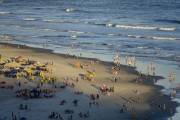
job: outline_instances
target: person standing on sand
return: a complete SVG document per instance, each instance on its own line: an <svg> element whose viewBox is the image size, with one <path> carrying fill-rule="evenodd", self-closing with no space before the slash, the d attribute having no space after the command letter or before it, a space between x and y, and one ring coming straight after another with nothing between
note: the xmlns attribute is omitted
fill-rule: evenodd
<svg viewBox="0 0 180 120"><path fill-rule="evenodd" d="M164 110L166 109L166 105L165 102L163 106Z"/></svg>
<svg viewBox="0 0 180 120"><path fill-rule="evenodd" d="M99 94L97 94L97 99L99 99Z"/></svg>
<svg viewBox="0 0 180 120"><path fill-rule="evenodd" d="M12 117L14 117L14 113L12 111Z"/></svg>
<svg viewBox="0 0 180 120"><path fill-rule="evenodd" d="M77 83L79 81L77 76L76 81Z"/></svg>
<svg viewBox="0 0 180 120"><path fill-rule="evenodd" d="M153 79L154 84L157 82L155 81L157 80Z"/></svg>
<svg viewBox="0 0 180 120"><path fill-rule="evenodd" d="M21 86L21 82L19 80L19 84L18 82L19 88Z"/></svg>
<svg viewBox="0 0 180 120"><path fill-rule="evenodd" d="M91 108L91 102L89 102L89 108Z"/></svg>
<svg viewBox="0 0 180 120"><path fill-rule="evenodd" d="M97 109L99 107L99 103L97 101L96 103Z"/></svg>
<svg viewBox="0 0 180 120"><path fill-rule="evenodd" d="M67 57L69 57L70 53L70 51L68 49L66 56Z"/></svg>
<svg viewBox="0 0 180 120"><path fill-rule="evenodd" d="M155 66L153 66L153 74L155 77Z"/></svg>
<svg viewBox="0 0 180 120"><path fill-rule="evenodd" d="M149 69L150 69L148 64L147 69L147 75L149 75Z"/></svg>

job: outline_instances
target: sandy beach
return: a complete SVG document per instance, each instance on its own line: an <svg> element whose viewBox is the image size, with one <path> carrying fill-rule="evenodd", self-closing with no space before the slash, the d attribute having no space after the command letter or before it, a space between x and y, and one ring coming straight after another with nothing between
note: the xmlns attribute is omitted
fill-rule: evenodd
<svg viewBox="0 0 180 120"><path fill-rule="evenodd" d="M116 64L109 62L105 62L94 59L78 57L71 55L56 54L51 50L28 47L27 46L2 43L0 45L1 62L5 68L1 69L2 73L0 76L0 82L4 81L7 83L1 84L0 93L0 119L14 120L16 115L17 120L24 117L30 120L47 120L51 119L76 120L86 119L89 120L111 120L109 119L118 120L120 119L125 120L131 119L148 120L166 119L172 116L176 111L178 103L171 101L171 98L160 93L160 91L163 87L155 85L153 79L158 80L163 78L161 76L141 75L136 71L134 67L124 65L120 65L120 69L117 69L117 74L112 74L112 68ZM56 78L55 83L43 81L43 77L38 76L21 77L23 72L18 73L18 77L13 78L11 77L5 77L3 72L11 67L15 68L20 67L25 67L22 69L31 69L33 73L35 70L30 68L46 65L47 69L43 73L45 78L50 79ZM26 89L31 90L38 87L42 90L46 89L56 91L52 96L46 96L46 94L42 92L37 99L23 96L17 97L17 91ZM11 61L12 58L18 58L20 55L24 61L36 61L35 64L25 65L23 66L24 63L20 62ZM20 104L27 105L25 109L20 109ZM103 86L107 87L106 93L101 90ZM12 89L6 87L8 86L13 86ZM60 103L64 100L63 104Z"/></svg>

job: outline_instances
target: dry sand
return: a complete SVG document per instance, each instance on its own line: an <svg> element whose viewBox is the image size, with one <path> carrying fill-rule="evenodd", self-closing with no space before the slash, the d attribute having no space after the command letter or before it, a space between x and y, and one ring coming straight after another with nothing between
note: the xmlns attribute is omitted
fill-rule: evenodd
<svg viewBox="0 0 180 120"><path fill-rule="evenodd" d="M90 120L111 120L109 119L118 120L120 119L125 120L136 118L137 119L144 119L145 115L150 119L154 120L166 118L171 116L171 107L172 109L172 115L176 112L175 108L179 105L175 102L172 102L169 96L161 96L159 91L162 87L153 84L153 77L157 80L163 77L155 76L147 76L143 75L141 78L142 80L142 84L135 82L139 78L139 74L134 68L129 66L121 65L121 70L118 71L118 74L114 75L112 74L111 69L114 64L109 62L105 62L94 59L82 58L74 58L70 56L59 54L52 53L51 50L35 48L19 45L19 49L17 45L0 43L1 64L7 59L12 57L16 57L21 56L26 59L35 60L41 63L52 62L53 60L53 65L50 65L50 69L54 72L50 75L57 76L58 80L56 84L60 82L65 82L68 75L68 82L76 84L74 88L68 87L64 89L59 88L53 88L52 84L45 83L43 87L52 88L57 91L54 98L45 98L31 99L25 100L22 98L16 97L15 91L20 89L27 88L32 88L36 86L38 82L30 82L29 80L20 77L18 80L13 78L7 78L1 75L0 77L0 81L6 81L10 85L14 85L14 90L0 88L0 118L4 118L6 115L6 118L12 120L12 111L19 119L19 113L21 117L25 117L29 120L49 120L48 116L54 111L62 115L63 120L67 120L70 114L65 114L64 110L68 109L72 109L75 111L72 115L73 120L87 119ZM108 86L114 87L115 92L111 92L109 96L101 92L101 88L104 84ZM81 76L89 72L93 72L95 70L93 81L83 80ZM77 62L86 65L90 63L90 61L94 61L95 63L89 65L88 69L79 68L75 68L74 65ZM94 101L99 103L97 104L92 104L90 109L89 102L93 102L90 98L90 94L100 95L99 99ZM19 107L20 103L28 105L29 110L20 110ZM79 117L79 112L87 113L89 111L89 118L83 118ZM139 102L128 103L130 96L134 101L139 97ZM73 106L75 105L71 102L75 99L79 99L78 106ZM124 109L124 113L120 113L121 109L123 108L123 104L127 106L129 110ZM59 105L61 100L64 99L68 102L63 105ZM84 93L81 95L76 95L75 92L80 91ZM114 82L114 77L118 78L120 77L121 79ZM20 80L22 84L20 88L18 85ZM10 65L15 66L17 63L10 63ZM139 94L135 93L135 89L139 91ZM136 115L133 116L133 107ZM163 107L165 103L166 105L165 111ZM77 83L76 81L77 76L79 81ZM159 105L161 105L161 109L159 111Z"/></svg>

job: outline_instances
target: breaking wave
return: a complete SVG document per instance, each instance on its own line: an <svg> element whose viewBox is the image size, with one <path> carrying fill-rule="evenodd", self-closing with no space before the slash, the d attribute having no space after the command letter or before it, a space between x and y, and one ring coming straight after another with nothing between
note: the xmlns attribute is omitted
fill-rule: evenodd
<svg viewBox="0 0 180 120"><path fill-rule="evenodd" d="M177 29L175 28L158 28L158 30L167 31L175 31Z"/></svg>
<svg viewBox="0 0 180 120"><path fill-rule="evenodd" d="M153 30L168 31L174 31L178 29L176 28L167 27L163 27L149 26L137 26L125 25L121 25L108 23L107 25L106 23L105 26L109 27L113 27L127 29L133 29L148 30ZM104 25L103 23L93 23L96 25Z"/></svg>
<svg viewBox="0 0 180 120"><path fill-rule="evenodd" d="M32 21L39 20L41 19L35 18L24 18L21 20L28 21Z"/></svg>
<svg viewBox="0 0 180 120"><path fill-rule="evenodd" d="M0 14L13 14L13 12L0 12Z"/></svg>
<svg viewBox="0 0 180 120"><path fill-rule="evenodd" d="M139 38L143 39L144 38L151 39L164 40L180 40L180 38L166 37L152 36L144 36L136 35L132 35L128 34L130 35L118 34L105 34L108 36L121 36L135 38Z"/></svg>
<svg viewBox="0 0 180 120"><path fill-rule="evenodd" d="M72 8L68 8L64 10L67 12L72 12L76 10Z"/></svg>
<svg viewBox="0 0 180 120"><path fill-rule="evenodd" d="M104 26L109 27L113 27L125 29L132 29L147 30L153 30L168 31L176 31L177 29L178 28L165 27L149 26L143 26L127 25L122 25L109 23L107 24L99 22L91 22L87 21L83 22L75 20L74 21L64 20L56 20L46 19L44 20L36 18L23 18L24 21L31 21L40 20L44 22L48 22L61 23L81 23L79 22L86 24L91 24Z"/></svg>
<svg viewBox="0 0 180 120"><path fill-rule="evenodd" d="M145 26L136 26L122 25L115 25L115 27L120 28L133 29L139 29L152 30L157 29L157 27L153 27Z"/></svg>

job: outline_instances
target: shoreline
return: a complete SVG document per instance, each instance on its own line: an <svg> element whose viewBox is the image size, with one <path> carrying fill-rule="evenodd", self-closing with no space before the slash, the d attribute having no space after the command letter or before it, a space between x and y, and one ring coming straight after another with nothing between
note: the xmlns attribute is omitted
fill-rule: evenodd
<svg viewBox="0 0 180 120"><path fill-rule="evenodd" d="M153 83L152 79L155 78L156 80L163 79L163 77L159 76L150 76L146 77L144 74L142 78L143 82L143 85L151 88L155 91L149 91L148 98L152 98L154 99L155 97L155 101L158 103L161 103L162 101L166 101L166 108L170 108L172 104L172 114L173 116L175 114L176 110L176 109L179 105L179 103L172 101L171 100L169 96L164 95L160 97L159 96L159 92L164 88L163 86L155 85ZM22 50L29 50L35 52L33 53L46 54L50 54L60 56L63 58L66 58L67 56L66 54L54 53L53 54L53 50L40 48L36 48L22 45L14 44L4 43L0 43L0 45L12 47L12 48ZM125 71L129 73L127 74L133 74L138 76L139 72L133 67L132 67L125 65L121 65L121 71ZM114 64L111 62L100 61L99 60L98 59L90 58L79 57L80 60L89 60L98 61L98 63L103 65L104 66L111 66ZM171 115L165 114L164 115L164 111L159 111L153 116L148 116L149 119L151 119L156 116L158 118L166 119L170 117ZM142 111L143 114L151 113L157 109L158 109L157 104L156 107L151 107L154 106L150 103L153 102L149 99L148 99L148 103L151 105L150 110L146 111ZM73 60L75 58L71 55L67 57ZM136 81L134 80L129 80L130 83L134 83ZM147 96L147 92L146 95L144 96ZM16 47L19 46L19 48ZM148 79L150 80L147 80Z"/></svg>

